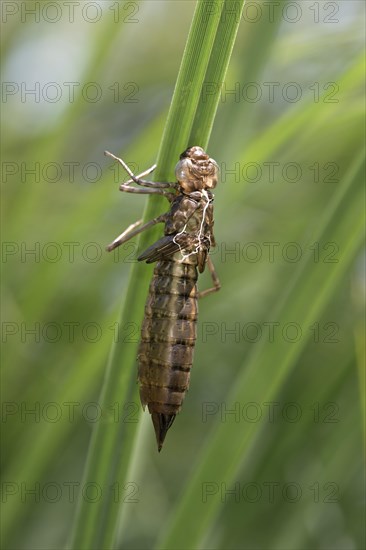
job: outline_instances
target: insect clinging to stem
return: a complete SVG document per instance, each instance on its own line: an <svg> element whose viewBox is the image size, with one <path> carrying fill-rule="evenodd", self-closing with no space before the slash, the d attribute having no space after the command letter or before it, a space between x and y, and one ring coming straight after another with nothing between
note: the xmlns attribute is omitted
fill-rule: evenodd
<svg viewBox="0 0 366 550"><path fill-rule="evenodd" d="M141 220L131 225L108 246L106 250L111 251L135 236L159 223L164 223L164 236L141 253L137 260L149 263L156 263L146 303L138 354L138 374L141 401L144 409L146 405L152 417L158 448L160 452L166 435L182 405L189 383L196 337L196 327L198 308L197 299L219 290L220 283L209 255L210 247L215 245L213 230L213 192L218 182L219 166L200 146L193 146L183 151L175 168L176 183L158 182L140 179L154 171L156 164L136 177L123 160L106 151L105 154L120 163L131 178L119 187L122 192L144 194L160 194L170 202L170 210L143 224ZM198 292L197 287L198 274L204 271L207 264L214 284L211 288ZM134 182L138 187L130 186Z"/></svg>

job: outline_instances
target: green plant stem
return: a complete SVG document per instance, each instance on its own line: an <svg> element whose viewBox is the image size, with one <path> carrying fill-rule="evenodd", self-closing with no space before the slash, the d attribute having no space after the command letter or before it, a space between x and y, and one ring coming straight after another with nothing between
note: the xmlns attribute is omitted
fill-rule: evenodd
<svg viewBox="0 0 366 550"><path fill-rule="evenodd" d="M95 502L87 502L84 497L79 500L71 546L75 550L109 549L114 547L117 521L123 484L131 459L131 450L135 437L136 425L114 420L110 407L115 403L137 402L137 396L135 363L137 344L133 343L127 345L117 341L112 348L100 400L105 421L96 425L92 435L82 486L92 483L97 487L101 497ZM162 181L172 179L174 166L180 153L188 146L191 132L197 112L203 85L216 37L230 26L230 47L225 49L227 57L220 59L221 77L225 74L240 18L229 12L225 18L220 16L232 6L232 2L217 0L210 2L200 0L197 5L182 62L157 161L156 179ZM151 269L137 263L132 266L128 287L122 291L125 297L121 320L121 327L127 320L140 326ZM145 211L144 220L151 219L161 212L163 199L149 200ZM196 144L206 145L212 123L195 134ZM143 247L157 235L158 229L142 235L138 244ZM200 107L210 111L212 116L205 116L205 120L213 121L219 97L215 102ZM116 488L121 492L116 495Z"/></svg>

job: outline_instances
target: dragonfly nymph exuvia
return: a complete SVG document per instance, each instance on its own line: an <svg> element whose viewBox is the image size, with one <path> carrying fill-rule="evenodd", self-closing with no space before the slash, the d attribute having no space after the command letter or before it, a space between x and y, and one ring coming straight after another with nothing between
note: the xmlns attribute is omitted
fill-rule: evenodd
<svg viewBox="0 0 366 550"><path fill-rule="evenodd" d="M106 151L105 154L119 162L130 176L129 180L120 185L120 190L131 193L163 195L170 202L170 209L165 213L144 224L140 221L131 225L106 248L110 251L158 223L164 223L164 236L139 255L138 261L156 263L146 303L138 354L138 376L142 406L147 407L152 417L159 451L162 447L167 432L181 408L189 383L196 337L196 328L198 308L197 299L219 290L220 283L209 255L210 247L215 245L213 230L213 197L212 190L217 186L219 169L217 164L200 146L193 146L183 152L175 168L176 183L155 182L141 179L153 171L155 165L136 177L123 160ZM204 271L207 263L214 285L200 293L197 289L198 274Z"/></svg>

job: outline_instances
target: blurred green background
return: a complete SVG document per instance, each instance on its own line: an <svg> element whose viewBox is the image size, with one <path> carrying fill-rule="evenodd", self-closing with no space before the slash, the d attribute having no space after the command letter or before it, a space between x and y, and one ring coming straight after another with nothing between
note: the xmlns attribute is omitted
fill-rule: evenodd
<svg viewBox="0 0 366 550"><path fill-rule="evenodd" d="M204 476L197 480L203 498L198 506L216 500L216 520L205 528L199 548L329 549L351 550L365 547L362 519L364 377L363 348L363 254L352 224L352 209L362 195L362 179L354 176L364 144L364 2L350 0L334 2L247 2L207 152L220 163L222 180L215 193L216 249L211 252L223 289L201 302L196 353L190 391L159 456L156 450L152 426L146 412L138 468L131 467L131 485L121 488L125 509L119 547L131 549L151 548L163 535L195 470L195 461L208 436L226 424L238 443L255 423L263 422L232 483ZM116 255L105 253L105 245L142 214L146 198L118 193L118 183L126 176L102 156L105 149L121 155L136 173L154 164L194 9L194 1L139 2L2 2L2 82L3 181L2 270L3 507L4 549L61 549L69 538L91 431L95 423L103 420L97 403L110 347L118 331L126 346L140 337L138 325L116 326L131 265L137 255L136 242L125 244ZM270 402L248 399L236 402L233 414L227 396L257 349L273 350L273 380L281 365L278 353L284 346L295 350L289 371ZM305 323L295 303L290 319L275 314L304 263L318 273L319 283L299 294L298 303L312 305L322 299L321 313ZM325 240L316 241L316 227L326 223L327 207L348 179L354 179L332 225L338 232L325 231ZM119 421L141 424L139 403L111 404ZM329 281L329 296L319 296L323 281ZM200 288L211 284L205 273ZM338 267L343 274L331 284Z"/></svg>

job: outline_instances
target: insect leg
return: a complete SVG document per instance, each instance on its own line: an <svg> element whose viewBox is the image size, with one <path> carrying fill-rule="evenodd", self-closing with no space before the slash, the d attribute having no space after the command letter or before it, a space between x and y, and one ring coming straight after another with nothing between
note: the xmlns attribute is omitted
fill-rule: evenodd
<svg viewBox="0 0 366 550"><path fill-rule="evenodd" d="M135 176L126 163L120 158L105 150L105 155L110 157L117 161L125 170L129 175L131 179L127 181L124 185L128 185L133 182L140 185L147 187L158 188L162 189L163 188L176 188L178 184L174 183L152 182L153 181L145 180L141 179L141 176L147 175L156 169L156 164L151 167L138 176Z"/></svg>
<svg viewBox="0 0 366 550"><path fill-rule="evenodd" d="M142 219L132 224L111 243L106 247L107 251L111 251L138 234L155 225L155 224L165 222L167 214L163 214L159 216L142 225L141 227L138 227L142 223Z"/></svg>
<svg viewBox="0 0 366 550"><path fill-rule="evenodd" d="M146 194L158 194L164 196L170 201L175 197L175 194L162 190L164 189L156 188L142 188L130 187L128 183L124 183L126 184L121 184L119 187L120 191L129 192L127 193Z"/></svg>
<svg viewBox="0 0 366 550"><path fill-rule="evenodd" d="M137 176L135 177L140 180L141 180L141 178L153 172L155 169L157 165L155 163L154 165L144 171ZM134 181L131 179L124 183L131 183Z"/></svg>
<svg viewBox="0 0 366 550"><path fill-rule="evenodd" d="M207 263L212 279L214 286L210 288L197 293L197 297L200 298L206 296L211 293L219 291L221 287L221 284L218 277L214 266L212 261L210 257L208 255L207 259Z"/></svg>

